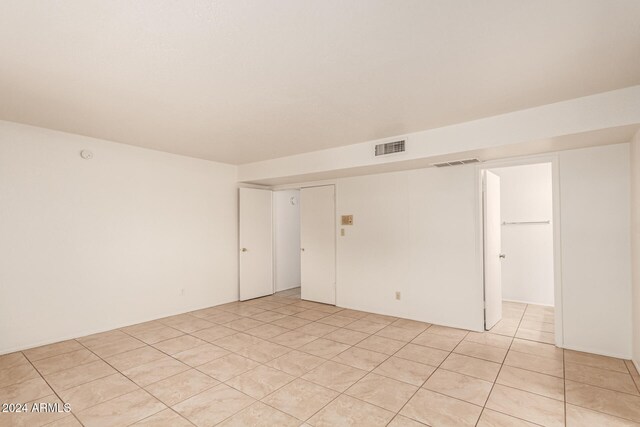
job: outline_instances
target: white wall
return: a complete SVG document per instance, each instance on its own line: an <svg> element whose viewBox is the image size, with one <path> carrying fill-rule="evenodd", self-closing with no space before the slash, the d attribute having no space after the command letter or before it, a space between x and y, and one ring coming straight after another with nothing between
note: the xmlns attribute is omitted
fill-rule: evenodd
<svg viewBox="0 0 640 427"><path fill-rule="evenodd" d="M562 280L564 344L567 348L625 358L631 357L631 280L630 239L630 180L629 143L561 152L559 158L561 197Z"/></svg>
<svg viewBox="0 0 640 427"><path fill-rule="evenodd" d="M483 323L481 268L479 264L479 200L478 173L474 165L439 169L432 168L340 179L336 181L338 215L354 214L354 225L345 227L346 236L337 236L337 301L339 306L370 311L480 331ZM631 354L631 322L629 144L618 144L558 153L560 192L562 278L564 347L628 359ZM403 293L400 301L395 300L395 291Z"/></svg>
<svg viewBox="0 0 640 427"><path fill-rule="evenodd" d="M632 251L633 299L633 359L640 372L640 131L635 136L631 146L631 162L632 180L631 184L632 190Z"/></svg>
<svg viewBox="0 0 640 427"><path fill-rule="evenodd" d="M276 291L280 291L300 286L301 281L300 260L300 210L299 206L300 197L299 190L283 190L274 192L274 202L275 266L275 281ZM292 196L297 201L293 206L290 202Z"/></svg>
<svg viewBox="0 0 640 427"><path fill-rule="evenodd" d="M433 168L341 179L337 181L337 215L354 214L354 226L345 226L345 236L337 236L337 301L339 306L376 312L457 327L478 330L483 328L482 289L477 261L477 236L476 229L477 199L477 174L474 166L437 169ZM401 300L395 300L395 291L401 291Z"/></svg>
<svg viewBox="0 0 640 427"><path fill-rule="evenodd" d="M501 227L502 251L507 257L502 261L502 293L505 300L553 306L554 302L553 228L553 224L528 224L524 225L505 225ZM553 220L552 170L550 163L490 169L501 177L501 213L502 221L511 222Z"/></svg>
<svg viewBox="0 0 640 427"><path fill-rule="evenodd" d="M158 152L115 143L0 121L0 346L0 353L83 335L230 301L237 300L237 204L236 167ZM81 160L79 153L84 148L94 152L93 160Z"/></svg>

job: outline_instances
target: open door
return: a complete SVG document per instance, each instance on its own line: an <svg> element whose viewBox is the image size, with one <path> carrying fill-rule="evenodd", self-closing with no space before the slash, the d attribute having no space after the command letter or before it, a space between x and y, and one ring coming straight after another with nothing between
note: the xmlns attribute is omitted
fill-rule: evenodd
<svg viewBox="0 0 640 427"><path fill-rule="evenodd" d="M239 267L240 300L246 300L273 294L273 270L272 215L272 192L267 190L248 188L240 188L239 207L239 240L240 248Z"/></svg>
<svg viewBox="0 0 640 427"><path fill-rule="evenodd" d="M484 223L483 227L484 247L484 288L485 310L485 330L490 330L502 317L502 294L501 271L501 260L504 256L501 251L500 177L486 169L483 173L483 207Z"/></svg>
<svg viewBox="0 0 640 427"><path fill-rule="evenodd" d="M335 221L335 185L302 188L300 194L301 270L301 299L335 305L336 301L335 284L335 236L336 232Z"/></svg>

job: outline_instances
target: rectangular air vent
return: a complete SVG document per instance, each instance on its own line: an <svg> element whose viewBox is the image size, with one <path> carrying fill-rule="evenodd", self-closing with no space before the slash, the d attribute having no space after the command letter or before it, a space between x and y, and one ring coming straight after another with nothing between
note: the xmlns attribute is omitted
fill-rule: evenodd
<svg viewBox="0 0 640 427"><path fill-rule="evenodd" d="M375 156L387 155L388 154L404 152L405 150L405 140L396 141L382 144L375 145Z"/></svg>
<svg viewBox="0 0 640 427"><path fill-rule="evenodd" d="M470 164L479 162L479 159L475 158L471 158L473 159L466 159L450 161L448 162L434 163L433 166L438 167L445 167L461 165Z"/></svg>

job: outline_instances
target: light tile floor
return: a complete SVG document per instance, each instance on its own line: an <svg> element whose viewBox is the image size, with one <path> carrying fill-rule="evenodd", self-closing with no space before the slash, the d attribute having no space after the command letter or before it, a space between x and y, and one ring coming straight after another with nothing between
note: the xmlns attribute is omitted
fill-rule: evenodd
<svg viewBox="0 0 640 427"><path fill-rule="evenodd" d="M0 414L0 426L216 426L409 426L640 426L640 377L629 361L559 349L553 346L553 310L544 307L504 302L503 320L489 333L478 333L319 304L300 300L299 288L260 299L227 304L11 354L0 356L0 402L70 402L73 413Z"/></svg>

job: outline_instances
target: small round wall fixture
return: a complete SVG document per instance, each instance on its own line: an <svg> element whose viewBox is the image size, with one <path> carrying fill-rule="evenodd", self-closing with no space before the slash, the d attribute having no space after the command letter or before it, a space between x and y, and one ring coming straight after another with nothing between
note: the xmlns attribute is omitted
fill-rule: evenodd
<svg viewBox="0 0 640 427"><path fill-rule="evenodd" d="M295 196L291 196L293 197L290 197L290 203L293 207L294 206L297 204L297 200Z"/></svg>
<svg viewBox="0 0 640 427"><path fill-rule="evenodd" d="M82 150L80 153L80 155L83 159L88 160L92 159L93 158L93 154L91 151L87 150Z"/></svg>

